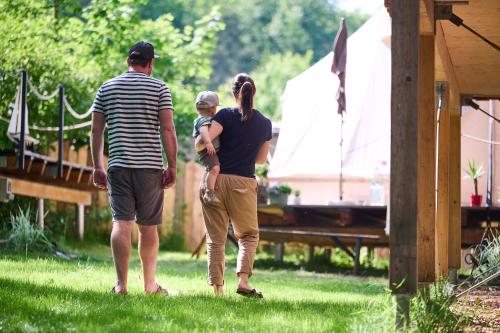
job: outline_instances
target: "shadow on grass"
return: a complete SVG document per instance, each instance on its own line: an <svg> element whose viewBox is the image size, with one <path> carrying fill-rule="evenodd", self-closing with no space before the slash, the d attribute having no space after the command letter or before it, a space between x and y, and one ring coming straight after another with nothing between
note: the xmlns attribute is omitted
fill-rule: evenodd
<svg viewBox="0 0 500 333"><path fill-rule="evenodd" d="M352 316L369 305L368 300L364 302L340 301L311 301L259 300L236 297L218 297L205 294L197 294L169 297L139 295L135 296L120 296L88 290L82 291L62 287L44 286L29 282L0 278L0 306L3 310L0 316L0 327L8 328L12 331L30 331L124 332L162 331L166 332L185 331L288 331L327 331L344 332L357 319Z"/></svg>
<svg viewBox="0 0 500 333"><path fill-rule="evenodd" d="M309 263L300 264L289 261L278 262L272 258L256 258L254 265L255 269L272 270L286 270L293 271L302 270L310 272L323 273L334 273L346 275L353 275L353 266L348 264L337 264L329 263L319 260L315 260ZM387 277L388 273L387 269L377 268L365 265L362 265L361 269L360 276L365 277ZM228 260L228 264L232 265L236 264L236 258L232 258Z"/></svg>

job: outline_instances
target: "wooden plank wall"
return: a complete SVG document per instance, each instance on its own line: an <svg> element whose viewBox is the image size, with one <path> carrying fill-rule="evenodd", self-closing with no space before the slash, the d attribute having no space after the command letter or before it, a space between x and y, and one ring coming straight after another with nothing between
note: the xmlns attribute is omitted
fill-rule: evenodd
<svg viewBox="0 0 500 333"><path fill-rule="evenodd" d="M184 212L184 230L186 247L191 251L192 251L196 248L200 241L205 235L206 231L203 218L201 203L199 197L199 186L204 174L204 168L200 165L192 161L186 163L185 167L184 188L184 201L185 205Z"/></svg>

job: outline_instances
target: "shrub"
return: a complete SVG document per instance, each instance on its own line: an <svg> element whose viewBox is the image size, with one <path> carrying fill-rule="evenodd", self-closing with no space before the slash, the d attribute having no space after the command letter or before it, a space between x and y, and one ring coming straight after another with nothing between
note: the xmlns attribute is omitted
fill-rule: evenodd
<svg viewBox="0 0 500 333"><path fill-rule="evenodd" d="M462 332L467 320L463 315L455 314L451 309L456 300L451 294L449 285L444 279L435 283L428 288L422 288L412 300L411 305L411 331L421 333L435 332L444 333L455 333Z"/></svg>
<svg viewBox="0 0 500 333"><path fill-rule="evenodd" d="M492 275L500 270L500 236L497 236L492 239L486 239L484 246L479 253L478 260L478 267L474 270L473 274L474 280L482 280ZM490 284L500 284L500 278L496 278L498 279L493 280Z"/></svg>
<svg viewBox="0 0 500 333"><path fill-rule="evenodd" d="M51 250L52 245L45 235L43 231L37 227L32 223L33 217L32 210L28 207L25 212L20 208L17 215L11 215L10 222L10 232L7 241L7 249L17 252L23 251L27 254L30 251L41 251L45 252Z"/></svg>

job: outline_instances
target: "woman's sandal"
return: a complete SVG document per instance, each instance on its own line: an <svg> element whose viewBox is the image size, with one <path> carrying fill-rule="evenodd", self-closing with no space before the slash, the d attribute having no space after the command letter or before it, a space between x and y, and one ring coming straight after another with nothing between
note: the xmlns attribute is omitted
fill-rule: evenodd
<svg viewBox="0 0 500 333"><path fill-rule="evenodd" d="M245 297L254 298L263 298L263 296L262 292L258 291L255 290L257 289L250 289L252 290L242 288L238 288L236 292L240 295Z"/></svg>

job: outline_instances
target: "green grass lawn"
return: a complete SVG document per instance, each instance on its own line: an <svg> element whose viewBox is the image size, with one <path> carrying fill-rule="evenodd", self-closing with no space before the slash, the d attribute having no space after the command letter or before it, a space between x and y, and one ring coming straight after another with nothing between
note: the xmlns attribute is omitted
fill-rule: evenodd
<svg viewBox="0 0 500 333"><path fill-rule="evenodd" d="M297 270L256 269L253 284L265 294L265 300L247 299L235 294L236 280L234 273L234 257L230 257L227 263L226 282L226 295L222 297L213 296L206 282L206 257L194 261L185 253L162 252L159 257L158 270L159 283L171 291L178 291L178 296L173 297L147 296L142 294L142 280L138 256L134 252L129 277L129 296L111 295L109 291L115 282L115 274L108 246L86 246L78 250L88 258L71 261L48 257L40 258L6 255L0 255L0 332L338 332L375 331L365 325L383 313L387 299L385 289L387 285L386 279L365 277L361 278L336 274L314 273Z"/></svg>

